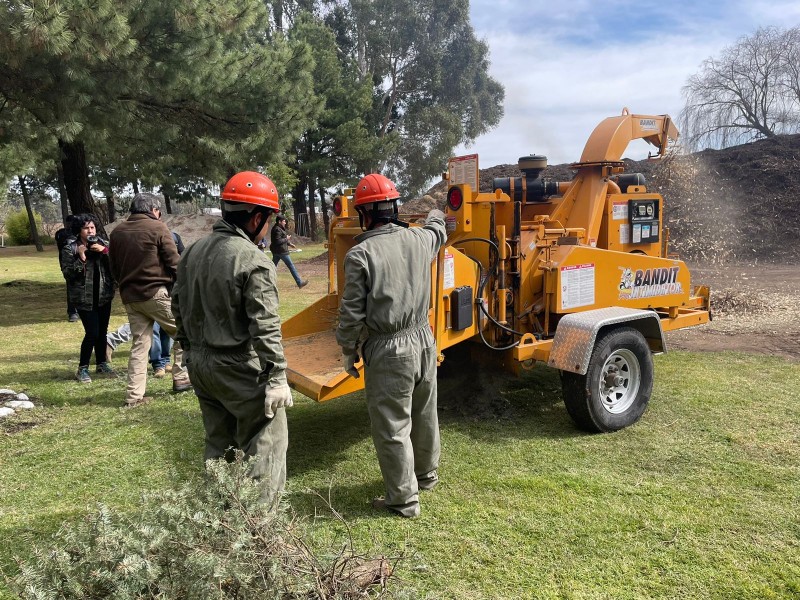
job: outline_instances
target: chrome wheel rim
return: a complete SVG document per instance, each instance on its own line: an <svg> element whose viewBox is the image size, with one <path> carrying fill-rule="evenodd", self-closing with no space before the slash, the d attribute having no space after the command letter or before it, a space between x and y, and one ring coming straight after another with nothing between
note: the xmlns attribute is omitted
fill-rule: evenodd
<svg viewBox="0 0 800 600"><path fill-rule="evenodd" d="M608 357L602 367L598 389L602 407L611 414L621 414L628 410L635 401L640 387L641 373L639 362L635 354L627 349L618 349Z"/></svg>

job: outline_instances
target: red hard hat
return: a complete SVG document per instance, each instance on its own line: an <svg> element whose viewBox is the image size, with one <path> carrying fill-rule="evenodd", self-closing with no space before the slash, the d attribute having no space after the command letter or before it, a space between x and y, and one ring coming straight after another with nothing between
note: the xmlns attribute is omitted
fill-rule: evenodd
<svg viewBox="0 0 800 600"><path fill-rule="evenodd" d="M386 177L380 174L369 174L362 178L359 182L356 188L354 206L359 206L372 203L397 199L400 195L393 182Z"/></svg>
<svg viewBox="0 0 800 600"><path fill-rule="evenodd" d="M245 171L236 174L228 180L221 195L222 200L263 206L276 210L280 209L278 193L275 184L267 177L259 173L250 171Z"/></svg>

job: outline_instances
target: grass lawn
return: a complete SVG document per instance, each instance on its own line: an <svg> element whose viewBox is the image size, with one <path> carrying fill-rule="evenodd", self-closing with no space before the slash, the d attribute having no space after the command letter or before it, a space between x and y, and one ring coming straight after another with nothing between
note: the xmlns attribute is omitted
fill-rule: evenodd
<svg viewBox="0 0 800 600"><path fill-rule="evenodd" d="M442 484L422 497L422 516L412 521L373 512L368 501L383 488L370 437L363 395L358 394L319 405L299 396L288 413L290 433L288 490L291 507L309 521L314 543L324 548L341 543L347 532L331 514L323 498L345 517L360 553L403 556L396 574L422 598L799 598L800 589L800 364L762 356L674 352L656 357L656 382L650 407L639 424L611 435L586 435L575 430L562 404L557 372L541 367L506 385L501 391L509 409L499 418L469 418L442 411ZM64 520L75 520L100 501L120 510L136 510L141 492L202 477L202 423L193 394L171 395L169 379L148 382L156 402L133 411L121 410L125 379L97 379L89 386L74 381L82 326L66 321L65 290L52 246L43 255L28 247L0 249L0 386L28 393L38 407L0 423L0 570L15 574L14 556L27 557L31 543L44 543ZM298 291L284 266L279 268L283 318L295 313L326 291L322 281ZM292 257L303 275L303 262L324 250L320 244ZM127 320L117 297L112 316L112 326ZM125 349L114 355L114 366L123 370L129 353ZM0 584L0 599L10 596Z"/></svg>

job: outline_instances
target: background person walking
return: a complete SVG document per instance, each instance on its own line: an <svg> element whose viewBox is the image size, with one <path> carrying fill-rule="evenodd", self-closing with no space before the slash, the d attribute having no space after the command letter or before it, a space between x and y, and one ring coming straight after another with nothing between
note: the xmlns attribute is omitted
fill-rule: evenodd
<svg viewBox="0 0 800 600"><path fill-rule="evenodd" d="M308 284L308 280L301 279L291 258L289 248L297 248L290 240L291 238L286 229L288 220L282 215L278 215L274 226L272 227L270 249L272 256L273 263L277 267L279 261L283 261L289 269L298 287L302 288Z"/></svg>

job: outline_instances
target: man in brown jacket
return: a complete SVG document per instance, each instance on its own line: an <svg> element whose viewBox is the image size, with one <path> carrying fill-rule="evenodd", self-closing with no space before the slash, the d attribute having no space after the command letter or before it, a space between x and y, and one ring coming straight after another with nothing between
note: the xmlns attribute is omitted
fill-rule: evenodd
<svg viewBox="0 0 800 600"><path fill-rule="evenodd" d="M115 228L111 234L110 256L112 271L128 316L132 335L132 344L128 366L128 376L125 403L125 407L134 407L148 402L151 398L145 396L148 360L154 321L173 338L176 334L176 326L171 307L170 291L175 281L179 256L174 240L168 228L161 220L161 202L159 196L148 193L137 193L132 202L129 218ZM175 357L173 371L173 392L180 392L192 389L182 358L182 350L179 344L174 344Z"/></svg>

